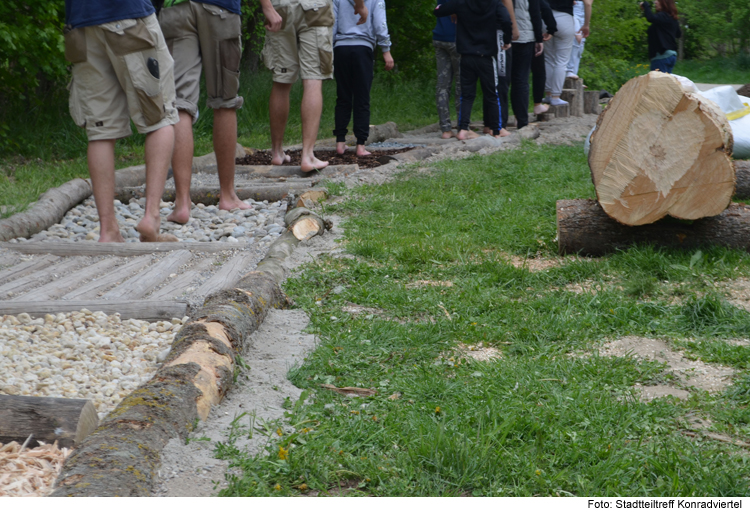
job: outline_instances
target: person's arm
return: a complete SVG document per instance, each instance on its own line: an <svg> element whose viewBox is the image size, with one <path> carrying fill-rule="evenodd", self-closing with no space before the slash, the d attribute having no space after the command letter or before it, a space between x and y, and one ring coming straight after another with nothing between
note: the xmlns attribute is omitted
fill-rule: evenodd
<svg viewBox="0 0 750 525"><path fill-rule="evenodd" d="M547 35L552 35L557 32L557 27L556 20L550 6L549 5L546 0L540 0L540 10L542 19L547 29Z"/></svg>
<svg viewBox="0 0 750 525"><path fill-rule="evenodd" d="M502 2L509 14L512 27L512 31L511 32L513 41L520 39L520 33L518 28L513 5L513 0L502 0Z"/></svg>
<svg viewBox="0 0 750 525"><path fill-rule="evenodd" d="M364 24L367 20L368 16L368 10L364 3L364 0L354 0L355 7L353 11L361 17L357 24L358 25Z"/></svg>
<svg viewBox="0 0 750 525"><path fill-rule="evenodd" d="M503 41L505 45L502 49L507 49L513 40L512 35L512 25L509 13L503 3L497 3L496 18L497 29L500 29L503 33Z"/></svg>
<svg viewBox="0 0 750 525"><path fill-rule="evenodd" d="M283 22L282 18L274 8L270 0L260 0L261 7L266 21L264 25L270 32L278 32L281 28Z"/></svg>
<svg viewBox="0 0 750 525"><path fill-rule="evenodd" d="M372 16L373 26L377 44L381 47L381 51L385 54L388 53L390 57L391 41L387 25L387 20L385 6L384 2L378 2L370 14ZM386 69L390 69L387 66Z"/></svg>
<svg viewBox="0 0 750 525"><path fill-rule="evenodd" d="M543 40L543 36L542 21L540 9L540 4L539 0L529 0L528 9L531 21L535 39L535 43L541 43Z"/></svg>
<svg viewBox="0 0 750 525"><path fill-rule="evenodd" d="M453 15L457 15L458 1L456 0L446 0L438 5L433 11L433 14L437 17L443 17Z"/></svg>
<svg viewBox="0 0 750 525"><path fill-rule="evenodd" d="M589 37L590 31L590 21L592 13L592 8L593 0L583 0L584 6L584 23L580 31L584 39Z"/></svg>
<svg viewBox="0 0 750 525"><path fill-rule="evenodd" d="M338 31L338 26L339 16L338 18L339 4L340 4L339 0L333 0L332 4L334 17L334 24L332 28L332 32L333 42L334 44L336 42L336 38Z"/></svg>

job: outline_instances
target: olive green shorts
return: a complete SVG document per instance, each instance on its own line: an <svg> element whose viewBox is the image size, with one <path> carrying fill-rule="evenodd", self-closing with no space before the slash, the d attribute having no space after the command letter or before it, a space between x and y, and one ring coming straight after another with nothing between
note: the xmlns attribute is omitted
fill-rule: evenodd
<svg viewBox="0 0 750 525"><path fill-rule="evenodd" d="M175 62L176 108L187 112L197 120L201 70L205 75L208 107L215 109L227 108L238 109L243 105L243 98L238 96L241 52L241 23L240 16L225 9L211 4L189 1L161 10L159 20L166 42Z"/></svg>
<svg viewBox="0 0 750 525"><path fill-rule="evenodd" d="M333 50L332 46L334 17L331 0L272 0L272 4L283 20L282 27L279 32L266 31L265 43L262 55L265 65L273 71L273 81L280 83L294 83L300 77L304 80L320 80L333 78Z"/></svg>
<svg viewBox="0 0 750 525"><path fill-rule="evenodd" d="M77 125L85 127L89 140L105 140L122 138L131 135L130 122L131 118L139 133L148 133L178 122L178 115L174 105L175 98L173 68L173 63L155 15L138 19L127 19L95 26L74 29L65 33L65 56L73 65L69 102L71 116Z"/></svg>

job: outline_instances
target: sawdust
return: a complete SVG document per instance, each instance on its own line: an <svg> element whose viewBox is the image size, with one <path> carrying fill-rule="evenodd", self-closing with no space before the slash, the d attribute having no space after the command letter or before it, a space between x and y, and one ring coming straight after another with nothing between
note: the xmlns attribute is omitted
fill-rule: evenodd
<svg viewBox="0 0 750 525"><path fill-rule="evenodd" d="M30 449L22 449L22 445L14 441L0 447L0 497L25 497L44 496L51 492L54 483L62 468L63 463L70 453L68 448L59 449L56 443L50 445L46 444Z"/></svg>

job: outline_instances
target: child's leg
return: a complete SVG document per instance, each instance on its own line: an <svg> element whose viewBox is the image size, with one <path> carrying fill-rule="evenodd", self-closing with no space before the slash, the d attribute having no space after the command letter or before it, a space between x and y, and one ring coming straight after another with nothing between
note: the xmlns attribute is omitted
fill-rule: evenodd
<svg viewBox="0 0 750 525"><path fill-rule="evenodd" d="M461 86L461 102L458 127L459 131L469 130L471 115L473 104L476 94L476 84L478 75L476 67L477 61L481 58L471 55L462 55L460 76Z"/></svg>
<svg viewBox="0 0 750 525"><path fill-rule="evenodd" d="M334 118L335 122L335 128L333 132L336 137L338 153L343 153L346 149L345 141L348 131L347 127L352 114L353 88L352 84L353 80L353 76L351 71L352 63L350 46L338 46L334 48L334 77L336 81L337 91L337 95Z"/></svg>
<svg viewBox="0 0 750 525"><path fill-rule="evenodd" d="M478 74L483 94L484 123L490 128L492 135L498 135L500 131L500 118L501 112L499 96L497 90L494 59L490 57L477 57Z"/></svg>
<svg viewBox="0 0 750 525"><path fill-rule="evenodd" d="M370 92L372 85L374 73L374 53L372 48L365 46L351 46L353 55L352 66L356 65L352 72L353 116L353 129L358 145L357 151L358 155L368 154L364 149L364 145L369 136L370 112Z"/></svg>

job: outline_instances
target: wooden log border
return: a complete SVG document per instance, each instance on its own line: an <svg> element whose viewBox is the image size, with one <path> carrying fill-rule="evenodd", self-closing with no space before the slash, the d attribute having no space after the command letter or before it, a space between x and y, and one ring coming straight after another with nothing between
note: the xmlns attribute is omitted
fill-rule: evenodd
<svg viewBox="0 0 750 525"><path fill-rule="evenodd" d="M283 263L299 242L288 230L272 244L265 258L232 288L221 290L207 297L203 305L176 335L165 362L153 378L127 396L75 450L67 460L57 480L52 497L80 496L150 496L160 464L161 451L171 438L184 440L194 428L198 419L206 419L212 406L218 404L232 385L236 359L245 346L248 338L261 324L270 308L284 307L288 300L280 287L284 274ZM298 221L316 214L293 210ZM288 225L291 230L295 223L292 219Z"/></svg>

